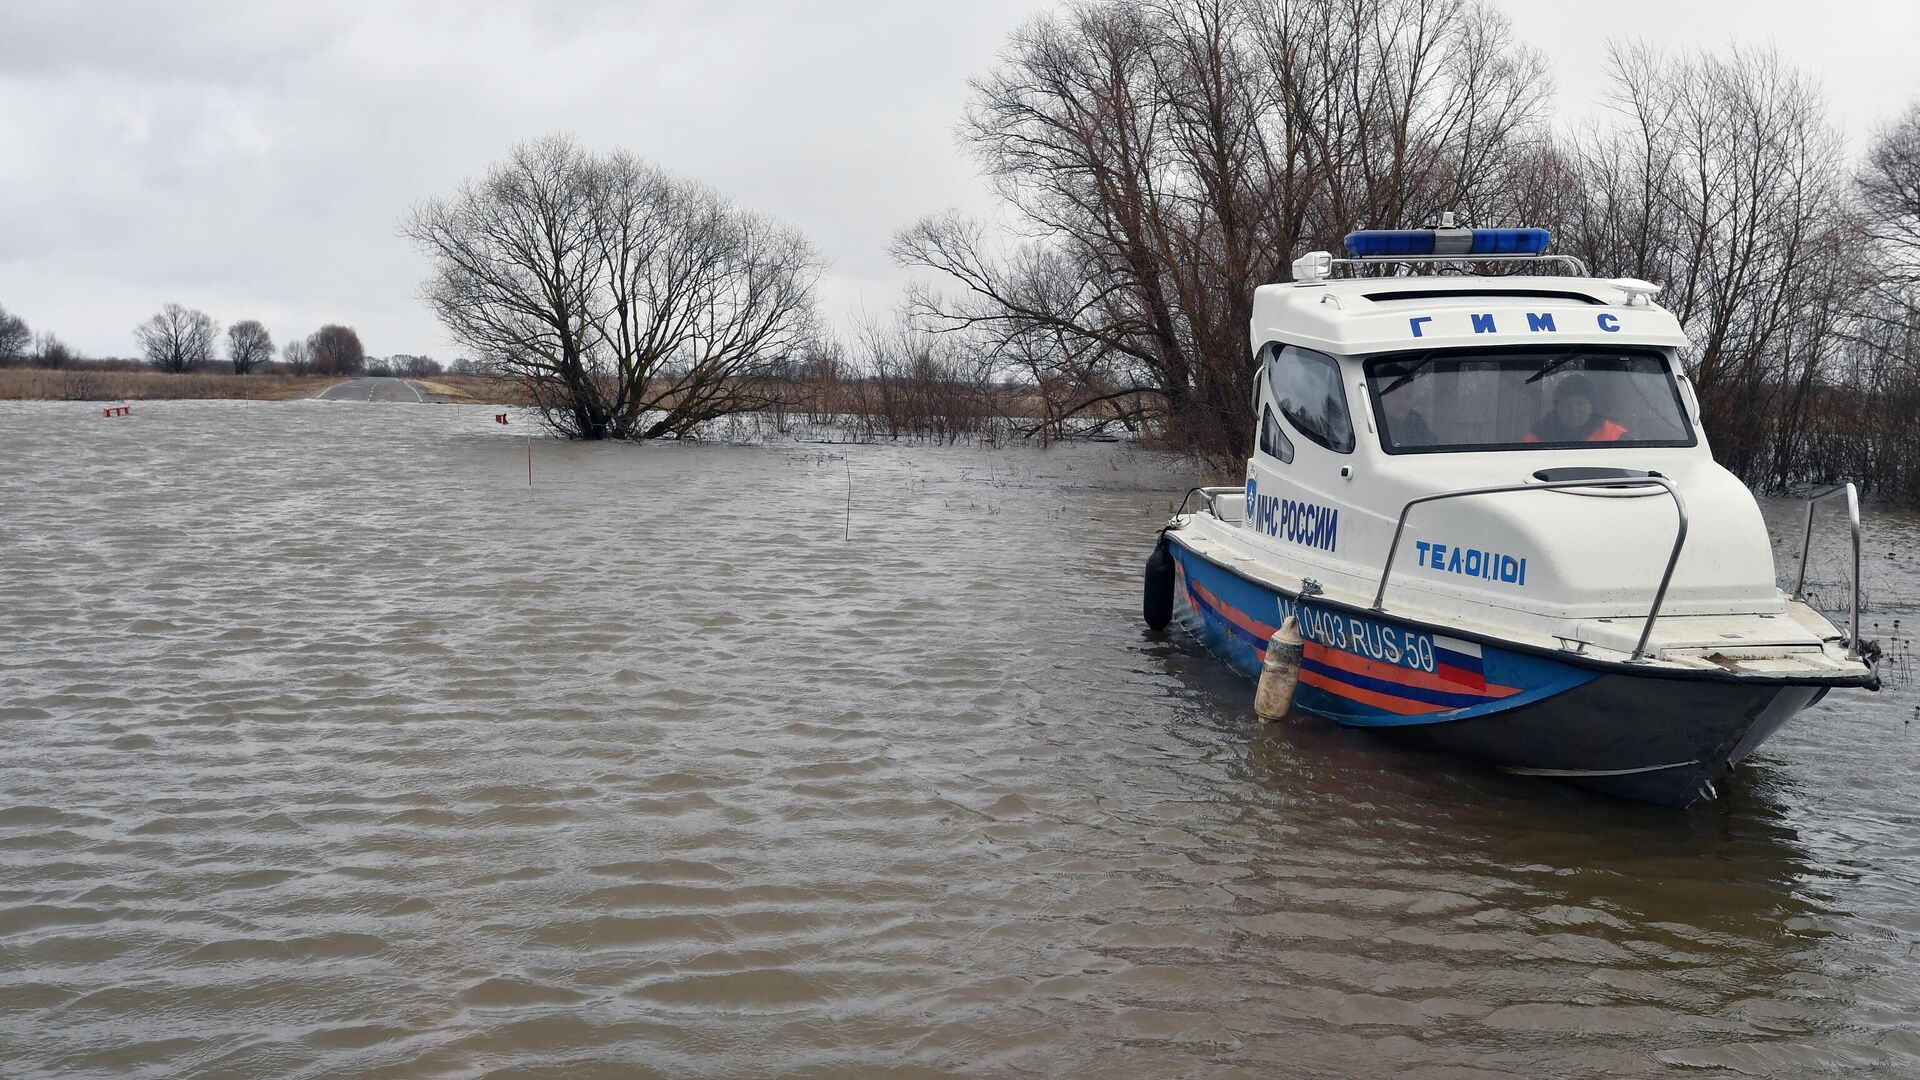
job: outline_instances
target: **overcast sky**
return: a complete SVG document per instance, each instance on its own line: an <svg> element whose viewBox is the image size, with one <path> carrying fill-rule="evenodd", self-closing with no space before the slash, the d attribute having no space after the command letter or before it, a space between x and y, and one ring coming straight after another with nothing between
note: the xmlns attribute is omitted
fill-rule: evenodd
<svg viewBox="0 0 1920 1080"><path fill-rule="evenodd" d="M984 213L991 204L975 170L953 141L969 77L988 70L1010 30L1054 4L1037 0L903 0L512 3L52 3L0 0L0 305L89 355L133 355L132 328L168 300L203 308L224 324L256 317L282 342L333 321L356 326L370 353L456 354L416 297L426 266L396 229L408 206L450 191L528 136L567 131L594 149L626 148L807 230L833 264L822 295L833 318L891 312L903 279L885 257L890 235L922 216L953 207ZM1518 35L1552 62L1561 116L1589 115L1605 90L1604 51L1608 38L1642 38L1674 49L1768 44L1824 82L1836 122L1855 148L1920 94L1912 50L1920 41L1920 3L1841 0L1821 4L1727 0L1506 1Z"/></svg>

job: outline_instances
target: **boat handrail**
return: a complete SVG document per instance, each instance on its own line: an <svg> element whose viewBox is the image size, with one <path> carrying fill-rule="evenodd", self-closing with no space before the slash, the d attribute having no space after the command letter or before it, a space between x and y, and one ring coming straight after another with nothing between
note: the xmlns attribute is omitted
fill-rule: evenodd
<svg viewBox="0 0 1920 1080"><path fill-rule="evenodd" d="M1527 255L1517 254L1494 254L1474 255L1454 254L1436 255L1407 255L1348 257L1331 258L1329 266L1361 267L1370 265L1487 262L1516 262L1532 264L1552 263L1561 265L1573 271L1574 276L1590 277L1585 262L1575 256L1560 254Z"/></svg>
<svg viewBox="0 0 1920 1080"><path fill-rule="evenodd" d="M1198 493L1203 497L1205 511L1220 519L1214 503L1221 496L1244 496L1246 487L1216 486L1201 486L1189 489L1174 516L1178 517L1184 515L1188 504L1194 494Z"/></svg>
<svg viewBox="0 0 1920 1080"><path fill-rule="evenodd" d="M1688 517L1684 501L1672 484L1663 476L1602 479L1582 479L1503 485L1454 490L1417 497L1408 501L1400 512L1372 607L1375 612L1384 612L1383 601L1394 560L1410 512L1417 505L1441 500L1484 495L1579 488L1614 488L1657 487L1663 489L1675 504L1677 515L1674 542L1640 637L1630 660L1641 661L1667 593L1688 531Z"/></svg>
<svg viewBox="0 0 1920 1080"><path fill-rule="evenodd" d="M1802 554L1791 599L1805 602L1804 587L1810 551L1814 516L1817 505L1825 500L1845 494L1851 531L1852 549L1850 583L1851 587L1850 632L1846 655L1849 660L1861 660L1859 624L1860 598L1861 526L1857 489L1853 483L1845 482L1830 489L1807 498Z"/></svg>

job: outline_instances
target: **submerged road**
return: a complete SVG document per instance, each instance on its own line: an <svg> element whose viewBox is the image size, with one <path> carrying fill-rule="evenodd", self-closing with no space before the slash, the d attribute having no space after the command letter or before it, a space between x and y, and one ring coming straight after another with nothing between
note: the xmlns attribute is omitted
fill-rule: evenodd
<svg viewBox="0 0 1920 1080"><path fill-rule="evenodd" d="M426 399L410 381L397 377L361 377L346 380L332 386L318 396L321 400L340 401L400 402L423 403Z"/></svg>

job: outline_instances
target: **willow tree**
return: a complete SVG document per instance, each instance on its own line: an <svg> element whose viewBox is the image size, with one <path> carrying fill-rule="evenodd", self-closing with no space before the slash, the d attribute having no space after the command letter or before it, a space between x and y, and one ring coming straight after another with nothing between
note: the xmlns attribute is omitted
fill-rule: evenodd
<svg viewBox="0 0 1920 1080"><path fill-rule="evenodd" d="M404 230L434 263L425 298L455 339L525 386L553 430L576 439L641 439L683 435L708 419L774 405L776 382L765 377L774 365L801 351L814 333L814 286L823 265L799 231L736 207L705 186L676 177L624 153L593 155L560 136L516 146L509 158L451 198L427 202L410 215Z"/></svg>
<svg viewBox="0 0 1920 1080"><path fill-rule="evenodd" d="M160 371L171 373L184 373L209 364L213 360L218 330L218 324L206 313L168 302L160 311L136 328L135 337L147 362Z"/></svg>
<svg viewBox="0 0 1920 1080"><path fill-rule="evenodd" d="M227 335L227 346L228 358L235 374L246 375L273 358L274 348L270 333L258 320L245 320L230 326Z"/></svg>

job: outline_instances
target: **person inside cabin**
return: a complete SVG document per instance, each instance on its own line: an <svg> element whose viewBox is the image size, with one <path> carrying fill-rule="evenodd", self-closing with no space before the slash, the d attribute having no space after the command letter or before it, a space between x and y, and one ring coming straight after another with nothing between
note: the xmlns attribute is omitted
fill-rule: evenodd
<svg viewBox="0 0 1920 1080"><path fill-rule="evenodd" d="M1439 441L1424 416L1415 406L1412 396L1405 385L1397 383L1387 387L1380 395L1386 416L1386 429L1394 445L1402 447L1435 446Z"/></svg>
<svg viewBox="0 0 1920 1080"><path fill-rule="evenodd" d="M1595 409L1593 385L1585 375L1574 374L1561 379L1555 387L1553 408L1524 436L1524 441L1531 443L1603 442L1618 441L1628 433L1625 427L1602 415Z"/></svg>

